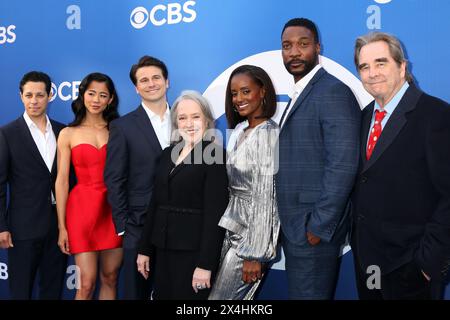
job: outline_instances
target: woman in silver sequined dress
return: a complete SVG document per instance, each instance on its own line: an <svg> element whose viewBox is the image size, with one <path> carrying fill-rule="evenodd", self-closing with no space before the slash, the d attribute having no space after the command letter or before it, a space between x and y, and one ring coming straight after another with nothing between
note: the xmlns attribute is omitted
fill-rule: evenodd
<svg viewBox="0 0 450 320"><path fill-rule="evenodd" d="M235 129L229 139L227 150L227 169L229 181L230 201L226 210L219 223L226 231L219 270L209 298L211 300L245 300L252 299L258 287L268 263L275 258L280 225L277 210L274 181L277 165L275 158L279 130L277 124L270 119L274 115L276 108L276 96L274 87L268 74L261 68L249 65L243 65L234 70L229 78L226 94L225 108L229 128Z"/></svg>

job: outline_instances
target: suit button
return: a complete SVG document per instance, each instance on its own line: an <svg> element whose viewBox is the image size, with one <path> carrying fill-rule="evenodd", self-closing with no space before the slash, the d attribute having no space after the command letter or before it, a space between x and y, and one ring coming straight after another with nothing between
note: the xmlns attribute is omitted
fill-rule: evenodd
<svg viewBox="0 0 450 320"><path fill-rule="evenodd" d="M357 218L359 221L364 219L366 217L362 216L364 215L358 214Z"/></svg>
<svg viewBox="0 0 450 320"><path fill-rule="evenodd" d="M368 179L366 176L362 176L364 177L361 177L361 181L362 183L366 183Z"/></svg>

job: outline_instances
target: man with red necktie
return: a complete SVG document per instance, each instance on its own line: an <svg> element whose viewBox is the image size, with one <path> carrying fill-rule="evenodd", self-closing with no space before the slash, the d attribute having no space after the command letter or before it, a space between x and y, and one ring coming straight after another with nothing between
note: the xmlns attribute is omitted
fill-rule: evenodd
<svg viewBox="0 0 450 320"><path fill-rule="evenodd" d="M357 38L355 46L355 63L365 89L376 99L363 110L361 134L361 150L360 167L352 197L353 223L351 242L354 256L357 286L360 299L443 299L450 261L450 111L448 103L426 94L417 88L407 68L407 63L399 40L386 33L376 32Z"/></svg>

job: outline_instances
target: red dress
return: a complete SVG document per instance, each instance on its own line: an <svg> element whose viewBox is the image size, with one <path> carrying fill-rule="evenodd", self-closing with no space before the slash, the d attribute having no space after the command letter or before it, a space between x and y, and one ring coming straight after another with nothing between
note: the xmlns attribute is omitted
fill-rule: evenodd
<svg viewBox="0 0 450 320"><path fill-rule="evenodd" d="M68 233L70 252L74 254L78 253L118 248L122 246L122 239L116 234L112 218L111 208L107 200L107 191L104 182L103 174L106 158L106 144L99 149L91 144L83 143L76 146L71 149L71 157L77 179L77 184L71 191L68 198L66 210L66 225Z"/></svg>

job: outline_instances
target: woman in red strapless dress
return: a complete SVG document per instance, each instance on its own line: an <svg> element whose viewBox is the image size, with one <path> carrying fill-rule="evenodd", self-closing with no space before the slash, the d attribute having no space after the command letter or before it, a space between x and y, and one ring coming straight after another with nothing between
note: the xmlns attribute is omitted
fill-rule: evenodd
<svg viewBox="0 0 450 320"><path fill-rule="evenodd" d="M103 177L106 155L106 147L109 133L108 128L109 122L118 117L117 107L118 99L112 80L106 75L99 73L92 73L84 78L79 87L79 97L71 104L76 119L66 128L61 131L58 138L58 173L56 183L56 198L58 215L59 233L58 245L65 254L75 254L75 262L80 273L80 280L75 299L92 299L94 291L99 267L101 287L99 293L99 299L116 299L117 278L123 255L122 248L122 239L116 233L112 218L111 208L107 200L107 192ZM75 187L69 192L69 175L71 162L74 168L77 180Z"/></svg>

